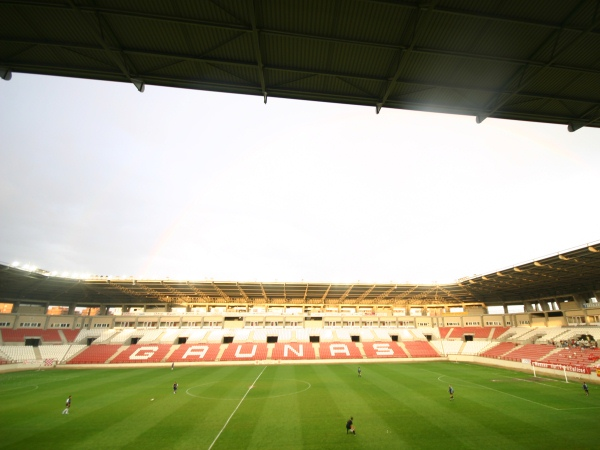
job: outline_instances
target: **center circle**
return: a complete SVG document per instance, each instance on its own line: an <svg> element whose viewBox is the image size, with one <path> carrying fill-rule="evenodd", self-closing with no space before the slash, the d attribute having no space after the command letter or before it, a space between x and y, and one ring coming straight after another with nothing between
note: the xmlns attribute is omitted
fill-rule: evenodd
<svg viewBox="0 0 600 450"><path fill-rule="evenodd" d="M305 391L311 388L311 384L305 381L293 379L280 379L269 382L263 382L259 381L254 384L251 381L246 384L240 383L239 380L219 380L190 387L186 391L187 394L193 397L208 399L235 400L239 400L247 395L246 400L268 398L274 398L297 394Z"/></svg>

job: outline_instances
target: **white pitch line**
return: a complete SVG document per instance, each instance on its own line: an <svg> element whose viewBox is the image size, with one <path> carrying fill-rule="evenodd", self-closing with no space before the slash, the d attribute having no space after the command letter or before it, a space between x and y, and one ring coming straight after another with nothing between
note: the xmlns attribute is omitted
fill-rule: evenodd
<svg viewBox="0 0 600 450"><path fill-rule="evenodd" d="M476 386L480 387L480 388L489 390L515 398L541 406L558 411L560 411L560 409L531 400L521 397L489 387L476 383L464 380L461 380L461 383L467 383ZM441 378L447 378L451 376L445 375L441 375L438 377L438 381L442 382ZM439 373L433 372L431 372L437 374Z"/></svg>
<svg viewBox="0 0 600 450"><path fill-rule="evenodd" d="M537 402L505 392L486 386L476 383L468 381L462 380L461 379L460 383L467 383L481 388L490 390L528 402L542 406L557 411L564 411L584 409L596 409L600 408L600 406L577 407L573 408L557 408L544 404ZM452 378L448 375L445 375L425 369L420 369L440 376L436 379L441 382L441 378Z"/></svg>
<svg viewBox="0 0 600 450"><path fill-rule="evenodd" d="M267 366L265 366L254 381L242 398L236 407L227 420L224 425L215 438L207 450L211 450L214 445L230 421L233 416L236 412L248 394L260 377L265 370L266 370Z"/></svg>

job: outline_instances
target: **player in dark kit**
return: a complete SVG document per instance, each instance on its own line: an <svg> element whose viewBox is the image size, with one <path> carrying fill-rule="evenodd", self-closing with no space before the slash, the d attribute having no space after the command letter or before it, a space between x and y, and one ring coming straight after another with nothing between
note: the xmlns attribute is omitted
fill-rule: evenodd
<svg viewBox="0 0 600 450"><path fill-rule="evenodd" d="M448 391L450 396L450 400L453 400L454 398L454 390L452 386L449 386Z"/></svg>
<svg viewBox="0 0 600 450"><path fill-rule="evenodd" d="M173 393L176 394L177 392L178 387L178 383L176 381L173 385Z"/></svg>
<svg viewBox="0 0 600 450"><path fill-rule="evenodd" d="M584 391L586 396L589 396L589 390L587 385L584 381L582 387Z"/></svg>
<svg viewBox="0 0 600 450"><path fill-rule="evenodd" d="M351 418L347 421L346 426L347 434L350 432L354 434L354 435L356 434L354 425L353 424L353 417L349 417Z"/></svg>

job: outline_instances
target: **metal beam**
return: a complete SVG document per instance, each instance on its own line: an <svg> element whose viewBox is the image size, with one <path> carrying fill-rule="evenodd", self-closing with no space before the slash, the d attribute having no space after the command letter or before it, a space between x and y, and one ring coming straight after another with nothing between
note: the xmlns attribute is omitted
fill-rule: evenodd
<svg viewBox="0 0 600 450"><path fill-rule="evenodd" d="M97 74L98 78L104 74L112 79L119 78L119 72L103 72L98 69L88 69L57 67L46 65L35 65L23 63L15 63L3 60L0 64L13 66L13 71L21 71L18 69L28 69L23 71L31 71L35 73L44 73L53 70L57 73L69 74L72 70L74 75L89 78ZM129 49L119 50L125 54L159 57L176 60L206 63L214 65L235 66L251 68L255 68L255 64L238 61L223 61L210 58L193 56L181 54L169 54ZM422 87L427 89L432 88L438 88L481 93L499 96L504 94L515 95L519 91L501 91L461 85L423 83L416 80L402 79L404 80L396 80L398 84ZM381 83L385 82L385 78L367 77L344 73L307 71L303 69L284 67L266 66L267 70L293 73L306 76L319 76L354 79L354 80ZM565 102L575 102L587 104L591 103L590 98L583 98L552 96L536 93L520 92L520 95L529 96L537 100L553 100ZM20 39L9 42L54 46L65 48L65 43L34 42ZM142 75L148 85L152 79L162 79L166 81L157 84L169 86L169 80L178 81L176 78L156 77L148 73ZM79 45L75 48L101 51L101 48ZM374 97L362 97L364 104L368 104L376 99ZM578 71L584 71L590 73L600 73L600 71L590 71L572 67L569 70ZM475 105L472 111L464 114L474 115L477 108ZM282 91L278 87L274 86L273 91ZM195 80L193 84L200 85L204 84ZM345 97L339 95L334 97L332 94L332 98ZM218 86L218 83L206 83ZM220 84L223 86L231 87L231 85ZM396 100L389 100L388 104L393 102ZM316 93L320 96L326 93ZM345 96L351 100L353 97ZM590 123L596 122L595 118Z"/></svg>
<svg viewBox="0 0 600 450"><path fill-rule="evenodd" d="M113 60L113 61L121 71L135 86L139 92L144 92L145 86L144 82L131 74L128 65L133 66L120 49L116 54L113 48L108 44L103 36L103 33L100 33L94 23L90 23L82 9L71 0L67 0L72 9L79 15L81 19L88 27L92 33L96 41L105 51L109 58ZM104 25L113 37L115 43L118 47L119 44L112 31L106 23ZM102 27L101 22L102 18L98 16L98 27Z"/></svg>
<svg viewBox="0 0 600 450"><path fill-rule="evenodd" d="M411 53L417 42L420 33L427 25L435 6L436 1L432 1L428 6L424 13L419 6L417 9L417 16L409 46L405 49L401 49L399 53L399 61L395 72L389 81L386 89L380 100L376 105L376 112L378 115L388 98L395 88L398 79L404 70Z"/></svg>
<svg viewBox="0 0 600 450"><path fill-rule="evenodd" d="M262 59L262 53L260 47L260 33L257 27L256 18L256 6L254 1L252 1L251 14L252 39L255 57L257 62L257 67L261 88L263 95L264 103L267 104L267 93L265 84L264 69Z"/></svg>
<svg viewBox="0 0 600 450"><path fill-rule="evenodd" d="M553 53L552 57L541 67L528 76L524 73L529 68L529 64L525 65L515 72L504 85L502 92L506 90L521 77L524 78L518 82L518 87L514 89L512 94L499 101L500 95L495 96L487 105L481 113L477 115L476 122L480 123L488 117L493 115L523 89L528 86L546 69L552 66L554 62L568 50L578 43L588 34L600 24L600 18L594 18L590 25L584 30L573 40L558 51ZM557 39L562 29L558 29L553 33L538 47L530 59L541 50L546 48L555 39ZM576 7L565 21L566 23L586 2L581 2L578 7Z"/></svg>
<svg viewBox="0 0 600 450"><path fill-rule="evenodd" d="M142 19L194 26L226 30L252 32L252 28L244 24L226 23L196 19L173 15L126 10L101 6L89 6L79 5L80 11L109 15ZM583 31L580 27L564 25L495 14L489 14L439 6L435 8L435 13L471 18L478 20L483 19L492 22L501 22L527 26L532 26L554 30L560 29L578 32ZM262 28L261 33L291 37L298 37L333 42L346 43L350 42L355 44L383 48L397 49L397 45L389 43L354 41L332 37ZM69 10L69 6L59 3L46 3L38 1L20 0L2 0L2 3L14 6L44 8L59 10ZM415 5L414 1L378 0L365 0L374 3L408 9L413 9ZM600 32L593 31L592 34L600 34Z"/></svg>

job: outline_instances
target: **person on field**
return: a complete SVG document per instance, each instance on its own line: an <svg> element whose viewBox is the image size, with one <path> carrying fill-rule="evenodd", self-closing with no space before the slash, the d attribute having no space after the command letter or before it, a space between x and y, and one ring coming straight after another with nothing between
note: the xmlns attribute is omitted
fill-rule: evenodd
<svg viewBox="0 0 600 450"><path fill-rule="evenodd" d="M356 434L354 425L353 424L353 417L350 417L346 424L346 430L348 435L349 431L351 433Z"/></svg>
<svg viewBox="0 0 600 450"><path fill-rule="evenodd" d="M66 400L65 404L65 408L62 412L62 414L69 414L69 408L70 410L72 396L70 394Z"/></svg>
<svg viewBox="0 0 600 450"><path fill-rule="evenodd" d="M449 394L450 396L450 400L453 400L454 398L454 390L452 386L450 385L448 389Z"/></svg>
<svg viewBox="0 0 600 450"><path fill-rule="evenodd" d="M362 371L360 367L358 367L358 377L362 377Z"/></svg>
<svg viewBox="0 0 600 450"><path fill-rule="evenodd" d="M586 396L589 396L589 389L586 383L584 381L582 387L584 391Z"/></svg>
<svg viewBox="0 0 600 450"><path fill-rule="evenodd" d="M176 381L173 385L173 393L176 394L177 392L178 387L178 383Z"/></svg>

